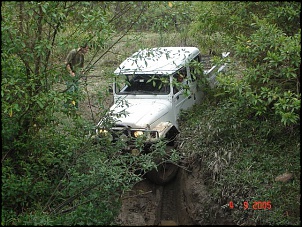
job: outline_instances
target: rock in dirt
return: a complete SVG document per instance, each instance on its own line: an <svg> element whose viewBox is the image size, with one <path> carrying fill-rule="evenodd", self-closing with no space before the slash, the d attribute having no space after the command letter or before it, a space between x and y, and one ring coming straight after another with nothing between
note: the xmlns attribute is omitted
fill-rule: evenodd
<svg viewBox="0 0 302 227"><path fill-rule="evenodd" d="M285 173L281 175L280 175L275 178L275 181L284 182L284 183L288 182L293 178L293 174L291 173Z"/></svg>

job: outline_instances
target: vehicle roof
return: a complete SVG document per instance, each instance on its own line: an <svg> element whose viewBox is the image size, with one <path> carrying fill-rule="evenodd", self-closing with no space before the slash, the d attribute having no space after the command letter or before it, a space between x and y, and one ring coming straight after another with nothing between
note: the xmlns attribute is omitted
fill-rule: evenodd
<svg viewBox="0 0 302 227"><path fill-rule="evenodd" d="M195 47L159 47L153 48L140 50L136 52L131 56L121 63L119 67L113 72L116 74L150 74L170 74L176 71L182 67L188 62L195 57L200 53L199 49Z"/></svg>

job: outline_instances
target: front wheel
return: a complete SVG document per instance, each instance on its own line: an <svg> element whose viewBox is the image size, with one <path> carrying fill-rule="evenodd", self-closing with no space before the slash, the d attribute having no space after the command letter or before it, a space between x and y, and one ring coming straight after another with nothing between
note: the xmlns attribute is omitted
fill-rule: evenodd
<svg viewBox="0 0 302 227"><path fill-rule="evenodd" d="M168 183L176 177L179 167L176 165L172 163L168 162L164 162L157 167L157 171L156 169L152 169L152 170L146 173L146 177L151 181L156 184L160 185L164 185Z"/></svg>
<svg viewBox="0 0 302 227"><path fill-rule="evenodd" d="M153 169L150 171L146 173L146 177L151 181L156 184L160 185L164 185L168 183L176 177L179 167L175 164L169 161L164 161L166 162L160 163L157 167L157 169ZM175 148L175 144L174 146L167 146L166 149L166 154L169 156L171 154L171 150Z"/></svg>

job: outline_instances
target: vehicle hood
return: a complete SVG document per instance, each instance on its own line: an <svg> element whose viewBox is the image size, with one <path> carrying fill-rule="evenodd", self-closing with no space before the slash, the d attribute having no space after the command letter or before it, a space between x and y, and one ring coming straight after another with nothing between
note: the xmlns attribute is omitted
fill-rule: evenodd
<svg viewBox="0 0 302 227"><path fill-rule="evenodd" d="M141 99L135 100L137 99L131 100L127 100L127 105L125 102L124 106L114 104L110 109L115 116L116 124L120 124L134 128L146 128L148 123L151 126L157 120L161 118L168 113L171 106L171 102L164 100L153 100ZM116 116L117 113L120 116Z"/></svg>

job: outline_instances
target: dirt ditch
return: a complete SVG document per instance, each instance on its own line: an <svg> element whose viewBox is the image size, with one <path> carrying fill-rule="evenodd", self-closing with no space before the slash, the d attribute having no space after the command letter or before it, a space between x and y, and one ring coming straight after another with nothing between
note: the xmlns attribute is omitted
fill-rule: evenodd
<svg viewBox="0 0 302 227"><path fill-rule="evenodd" d="M180 168L175 179L165 186L158 185L151 183L147 178L133 186L133 189L124 195L123 198L122 208L118 217L118 223L123 226L134 226L157 225L161 226L182 225L210 225L208 224L233 225L232 221L228 220L225 210L212 202L202 179L202 174L197 163L191 171L188 171Z"/></svg>

